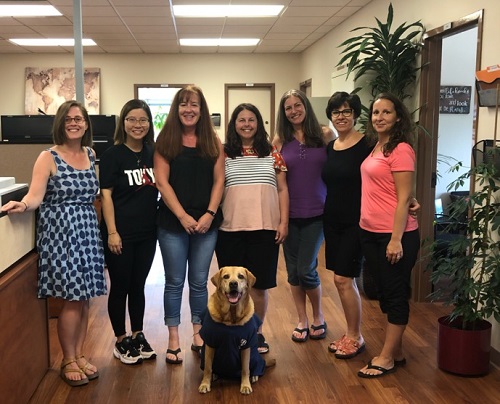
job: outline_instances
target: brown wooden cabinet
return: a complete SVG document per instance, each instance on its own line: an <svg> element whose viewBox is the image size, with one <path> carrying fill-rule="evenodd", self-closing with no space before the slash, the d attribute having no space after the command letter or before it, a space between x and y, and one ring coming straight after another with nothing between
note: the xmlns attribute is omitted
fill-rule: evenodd
<svg viewBox="0 0 500 404"><path fill-rule="evenodd" d="M0 373L0 390L3 403L22 403L27 402L46 373L50 365L47 311L46 299L37 299L37 274L38 254L30 252L1 275L0 282L0 323L2 327L0 334L0 356L1 360Z"/></svg>

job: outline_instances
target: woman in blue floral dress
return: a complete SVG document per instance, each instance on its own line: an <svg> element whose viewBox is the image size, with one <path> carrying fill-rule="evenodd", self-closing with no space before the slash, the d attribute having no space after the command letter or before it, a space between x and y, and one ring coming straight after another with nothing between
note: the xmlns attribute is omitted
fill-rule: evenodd
<svg viewBox="0 0 500 404"><path fill-rule="evenodd" d="M87 331L90 298L106 294L103 250L94 203L99 187L95 169L95 153L90 147L92 140L89 116L84 106L75 101L68 101L60 106L54 119L53 132L54 146L42 152L35 163L29 192L20 202L12 201L3 206L1 210L10 213L21 213L39 208L39 215L37 227L37 245L39 256L38 285L38 298L54 297L62 298L64 302L57 325L59 339L63 353L63 361L61 367L61 378L71 386L84 385L99 375L96 367L88 362L82 353Z"/></svg>

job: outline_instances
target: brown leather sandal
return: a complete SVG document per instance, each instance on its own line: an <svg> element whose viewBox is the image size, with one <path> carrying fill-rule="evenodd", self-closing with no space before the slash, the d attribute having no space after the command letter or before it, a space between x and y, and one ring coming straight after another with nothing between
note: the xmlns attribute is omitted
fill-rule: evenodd
<svg viewBox="0 0 500 404"><path fill-rule="evenodd" d="M339 349L346 337L345 333L341 338L330 343L328 347L328 351L332 353L334 353Z"/></svg>
<svg viewBox="0 0 500 404"><path fill-rule="evenodd" d="M68 369L67 366L73 363L76 363L76 359L71 359L65 362L63 361L61 365L61 369L60 374L61 378L69 385L72 387L80 386L85 385L89 383L89 379L81 369ZM72 380L70 379L65 375L69 373L80 373L82 377L80 380Z"/></svg>
<svg viewBox="0 0 500 404"><path fill-rule="evenodd" d="M365 347L365 342L360 343L360 342L346 337L343 341L341 345L337 347L337 351L335 353L335 357L339 359L350 359L354 357L364 351ZM341 351L343 353L338 353Z"/></svg>
<svg viewBox="0 0 500 404"><path fill-rule="evenodd" d="M94 366L88 362L84 355L79 355L81 356L76 357L77 364L78 364L78 360L82 359L85 360L85 364L82 366L78 365L79 367L85 374L89 380L93 380L99 377L99 373L98 370L93 370L89 367ZM93 373L88 373L88 372L92 372Z"/></svg>

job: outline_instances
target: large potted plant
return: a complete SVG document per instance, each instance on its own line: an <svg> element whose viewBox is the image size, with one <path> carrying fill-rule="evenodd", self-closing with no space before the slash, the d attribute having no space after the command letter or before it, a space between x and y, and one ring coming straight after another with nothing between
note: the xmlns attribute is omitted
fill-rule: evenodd
<svg viewBox="0 0 500 404"><path fill-rule="evenodd" d="M409 23L404 23L393 29L392 25L394 12L392 3L389 3L387 18L385 23L376 18L377 27L358 27L351 30L351 32L365 31L360 35L357 34L341 43L339 47L344 48L341 52L342 57L336 67L347 65L346 78L354 72L354 81L364 84L355 90L356 92L367 87L371 98L366 105L377 95L382 92L389 92L404 100L412 96L415 90L417 74L421 68L416 62L423 46L421 39L426 30L420 21ZM360 120L361 125L365 127L368 109L364 107L364 113Z"/></svg>
<svg viewBox="0 0 500 404"><path fill-rule="evenodd" d="M365 131L368 115L368 110L367 106L375 96L382 92L391 92L402 100L410 97L415 91L417 74L420 68L417 64L417 60L423 46L421 40L425 30L421 22L404 23L393 29L393 20L394 10L390 2L386 22L375 19L378 24L374 27L358 27L351 30L355 35L341 43L338 47L344 49L340 52L342 56L337 66L347 65L347 77L354 73L354 81L362 85L353 92L358 92L363 88L367 88L369 99L365 99L362 114L358 119L361 132ZM364 266L361 275L357 280L358 288L369 298L374 299L377 295L375 283L368 268ZM363 99L364 94L362 92L358 95ZM364 30L362 34L357 33Z"/></svg>
<svg viewBox="0 0 500 404"><path fill-rule="evenodd" d="M460 375L475 376L486 374L489 370L491 337L491 324L487 319L491 317L500 322L500 194L499 173L493 162L500 158L499 149L493 149L485 160L457 178L448 188L450 192L472 181L473 189L468 196L451 202L449 224L445 231L456 232L455 226L466 217L466 230L461 234L455 234L444 254L438 240L430 244L429 264L432 271L430 278L434 285L447 285L438 288L431 296L433 300L439 300L453 307L450 314L439 319L438 330L438 368ZM462 163L458 163L451 169L457 172Z"/></svg>

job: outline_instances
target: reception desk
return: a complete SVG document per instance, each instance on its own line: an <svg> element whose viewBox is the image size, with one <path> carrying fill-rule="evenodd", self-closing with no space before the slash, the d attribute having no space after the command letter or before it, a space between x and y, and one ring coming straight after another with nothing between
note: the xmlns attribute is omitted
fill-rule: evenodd
<svg viewBox="0 0 500 404"><path fill-rule="evenodd" d="M19 214L7 215L0 212L0 323L2 327L0 334L0 402L5 403L27 403L46 373L50 365L48 331L47 306L46 299L37 299L37 282L38 254L34 251L35 241L35 215L33 211ZM11 200L20 201L27 191L27 184L15 184L13 180L0 177L0 207Z"/></svg>
<svg viewBox="0 0 500 404"><path fill-rule="evenodd" d="M48 332L47 309L46 299L37 299L37 273L38 255L33 250L1 274L0 281L0 323L3 327L0 333L0 356L1 360L0 373L0 390L3 403L23 403L27 402L45 375L50 365Z"/></svg>

